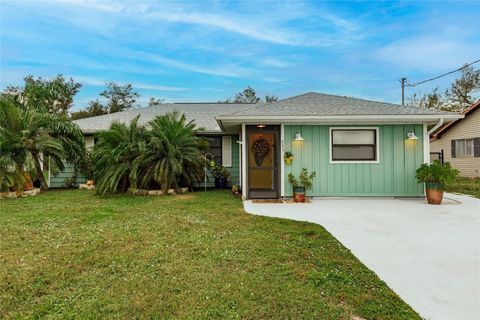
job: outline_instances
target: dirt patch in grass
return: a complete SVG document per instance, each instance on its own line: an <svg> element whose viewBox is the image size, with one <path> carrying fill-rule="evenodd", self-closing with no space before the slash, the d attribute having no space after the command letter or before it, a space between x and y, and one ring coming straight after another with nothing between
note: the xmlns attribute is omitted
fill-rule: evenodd
<svg viewBox="0 0 480 320"><path fill-rule="evenodd" d="M322 227L314 224L248 215L243 211L241 201L224 191L203 192L184 195L157 197L118 195L101 198L88 191L74 190L46 193L36 197L5 200L0 205L0 319L29 318L124 318L226 319L230 318L253 319L419 319L418 315Z"/></svg>

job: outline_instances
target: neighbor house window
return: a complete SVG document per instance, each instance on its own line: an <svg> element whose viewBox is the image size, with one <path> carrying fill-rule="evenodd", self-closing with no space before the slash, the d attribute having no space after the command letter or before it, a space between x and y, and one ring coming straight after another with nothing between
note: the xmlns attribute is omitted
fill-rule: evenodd
<svg viewBox="0 0 480 320"><path fill-rule="evenodd" d="M473 138L471 139L461 139L455 140L455 144L456 156L473 156L474 154L474 140Z"/></svg>
<svg viewBox="0 0 480 320"><path fill-rule="evenodd" d="M209 145L209 149L206 151L214 156L214 162L218 165L222 165L222 137L220 136L204 136L204 138L208 141Z"/></svg>
<svg viewBox="0 0 480 320"><path fill-rule="evenodd" d="M378 128L331 128L331 137L330 141L331 145L331 158L332 162L378 162Z"/></svg>

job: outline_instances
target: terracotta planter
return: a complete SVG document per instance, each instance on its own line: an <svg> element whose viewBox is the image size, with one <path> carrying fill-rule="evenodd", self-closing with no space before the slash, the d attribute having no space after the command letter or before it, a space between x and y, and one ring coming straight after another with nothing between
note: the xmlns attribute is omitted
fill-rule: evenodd
<svg viewBox="0 0 480 320"><path fill-rule="evenodd" d="M426 182L426 190L427 202L430 204L436 205L440 205L443 199L444 189L444 185L440 183L438 183Z"/></svg>
<svg viewBox="0 0 480 320"><path fill-rule="evenodd" d="M293 192L294 202L299 203L304 203L305 201L305 189L303 188L293 188Z"/></svg>
<svg viewBox="0 0 480 320"><path fill-rule="evenodd" d="M34 188L33 183L30 179L29 181L24 182L23 189L26 190L32 190Z"/></svg>

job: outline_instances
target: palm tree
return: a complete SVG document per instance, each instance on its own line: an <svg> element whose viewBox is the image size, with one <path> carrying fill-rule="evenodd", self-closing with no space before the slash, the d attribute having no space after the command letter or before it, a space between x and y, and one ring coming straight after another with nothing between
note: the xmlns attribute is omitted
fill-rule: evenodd
<svg viewBox="0 0 480 320"><path fill-rule="evenodd" d="M122 191L126 191L129 186L134 186L129 179L131 167L134 161L141 153L145 152L146 144L146 131L144 127L138 125L139 115L131 121L129 125L118 123L113 123L109 130L100 132L96 135L97 140L92 153L94 173L96 177L96 187L97 193L103 195L108 192L116 192L120 185Z"/></svg>
<svg viewBox="0 0 480 320"><path fill-rule="evenodd" d="M32 162L36 173L36 177L40 180L42 189L48 189L42 165L43 161L51 160L60 170L64 169L63 159L75 159L82 156L85 151L84 139L80 128L63 115L45 112L40 109L29 108L21 101L3 93L0 97L0 153L8 155L11 160L15 163L16 168L20 173L24 170L28 160Z"/></svg>
<svg viewBox="0 0 480 320"><path fill-rule="evenodd" d="M144 152L133 162L132 171L130 176L132 181L135 181L138 185L145 186L154 181L162 187L165 191L170 188L178 188L180 184L190 187L201 178L203 161L200 151L208 146L207 141L197 135L201 129L197 127L193 121L187 122L185 115L174 112L157 117L148 124L152 128L147 134L148 144Z"/></svg>

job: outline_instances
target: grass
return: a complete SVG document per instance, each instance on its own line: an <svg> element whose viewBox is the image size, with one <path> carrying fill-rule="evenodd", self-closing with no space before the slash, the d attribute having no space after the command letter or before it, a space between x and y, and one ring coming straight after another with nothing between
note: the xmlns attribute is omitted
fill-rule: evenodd
<svg viewBox="0 0 480 320"><path fill-rule="evenodd" d="M477 198L480 198L480 178L457 177L453 183L447 185L446 187L446 191L448 192L457 193L461 193L471 195Z"/></svg>
<svg viewBox="0 0 480 320"><path fill-rule="evenodd" d="M243 211L241 201L222 191L163 197L145 197L121 195L101 198L83 190L64 191L51 191L35 197L3 200L0 205L0 318L96 319L101 318L131 319L135 318L258 319L289 319L294 318L327 319L420 319L417 314L320 225L249 215Z"/></svg>

